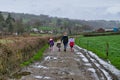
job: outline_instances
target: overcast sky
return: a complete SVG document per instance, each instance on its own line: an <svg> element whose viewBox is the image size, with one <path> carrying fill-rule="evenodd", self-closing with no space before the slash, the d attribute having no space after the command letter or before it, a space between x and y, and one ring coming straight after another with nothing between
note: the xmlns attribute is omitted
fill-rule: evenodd
<svg viewBox="0 0 120 80"><path fill-rule="evenodd" d="M5 11L21 13L25 13L36 14L38 15L43 14L51 16L63 17L67 18L76 19L95 20L97 19L98 20L104 19L107 20L120 20L120 0L0 0L0 11Z"/></svg>

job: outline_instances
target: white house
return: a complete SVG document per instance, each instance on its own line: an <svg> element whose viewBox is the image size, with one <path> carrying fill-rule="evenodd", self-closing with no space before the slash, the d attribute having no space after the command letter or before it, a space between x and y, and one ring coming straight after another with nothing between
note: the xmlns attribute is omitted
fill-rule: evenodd
<svg viewBox="0 0 120 80"><path fill-rule="evenodd" d="M40 31L36 28L32 28L31 31L35 32L39 32Z"/></svg>

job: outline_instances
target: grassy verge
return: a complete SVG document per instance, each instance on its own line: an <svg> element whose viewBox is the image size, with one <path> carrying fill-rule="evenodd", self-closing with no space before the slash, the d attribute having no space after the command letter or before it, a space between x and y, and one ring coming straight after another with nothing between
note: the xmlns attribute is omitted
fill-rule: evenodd
<svg viewBox="0 0 120 80"><path fill-rule="evenodd" d="M43 54L43 53L48 47L47 43L43 48L42 48L31 58L27 61L22 63L21 66L26 66L34 62L35 61L40 60L42 58Z"/></svg>
<svg viewBox="0 0 120 80"><path fill-rule="evenodd" d="M44 36L48 37L53 35L52 34L48 34L46 33L47 34L43 33L45 34L35 33L31 33L30 36L37 36L46 37Z"/></svg>
<svg viewBox="0 0 120 80"><path fill-rule="evenodd" d="M114 35L112 36L103 36L89 37L80 37L76 39L76 44L83 48L85 48L89 50L94 52L95 53L101 58L105 60L109 59L112 64L117 68L120 69L120 43L119 45L120 41L120 35ZM109 43L108 56L107 58L106 54L106 48L107 44L105 43Z"/></svg>
<svg viewBox="0 0 120 80"><path fill-rule="evenodd" d="M13 43L15 41L4 39L0 39L0 43L4 44L9 43Z"/></svg>
<svg viewBox="0 0 120 80"><path fill-rule="evenodd" d="M40 34L35 33L37 34L34 33L30 33L30 36L43 36Z"/></svg>

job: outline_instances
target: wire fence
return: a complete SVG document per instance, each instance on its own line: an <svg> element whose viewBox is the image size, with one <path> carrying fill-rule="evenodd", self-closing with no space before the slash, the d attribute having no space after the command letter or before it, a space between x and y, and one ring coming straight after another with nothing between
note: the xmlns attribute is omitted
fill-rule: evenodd
<svg viewBox="0 0 120 80"><path fill-rule="evenodd" d="M79 39L78 43L79 42L78 44L83 47L89 50L91 50L95 52L97 52L95 53L101 56L103 56L107 58L110 56L120 57L120 48L114 47L112 45L111 46L109 42L104 42L106 41L101 42L99 41L85 40Z"/></svg>

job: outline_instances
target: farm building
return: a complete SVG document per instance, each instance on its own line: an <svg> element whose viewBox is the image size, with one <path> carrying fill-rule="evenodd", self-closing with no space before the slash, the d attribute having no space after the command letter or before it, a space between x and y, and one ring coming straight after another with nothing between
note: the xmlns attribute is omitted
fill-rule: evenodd
<svg viewBox="0 0 120 80"><path fill-rule="evenodd" d="M113 29L105 29L105 32L113 32Z"/></svg>
<svg viewBox="0 0 120 80"><path fill-rule="evenodd" d="M36 28L32 28L31 31L37 32L40 31Z"/></svg>
<svg viewBox="0 0 120 80"><path fill-rule="evenodd" d="M119 30L119 28L115 28L117 27L110 29L105 29L106 32L118 32Z"/></svg>
<svg viewBox="0 0 120 80"><path fill-rule="evenodd" d="M118 32L119 30L119 28L113 28L114 33L115 32Z"/></svg>
<svg viewBox="0 0 120 80"><path fill-rule="evenodd" d="M120 29L118 28L114 28L106 29L100 28L95 31L97 32L116 32L120 31Z"/></svg>
<svg viewBox="0 0 120 80"><path fill-rule="evenodd" d="M100 28L96 31L99 32L105 32L105 29L101 28Z"/></svg>

